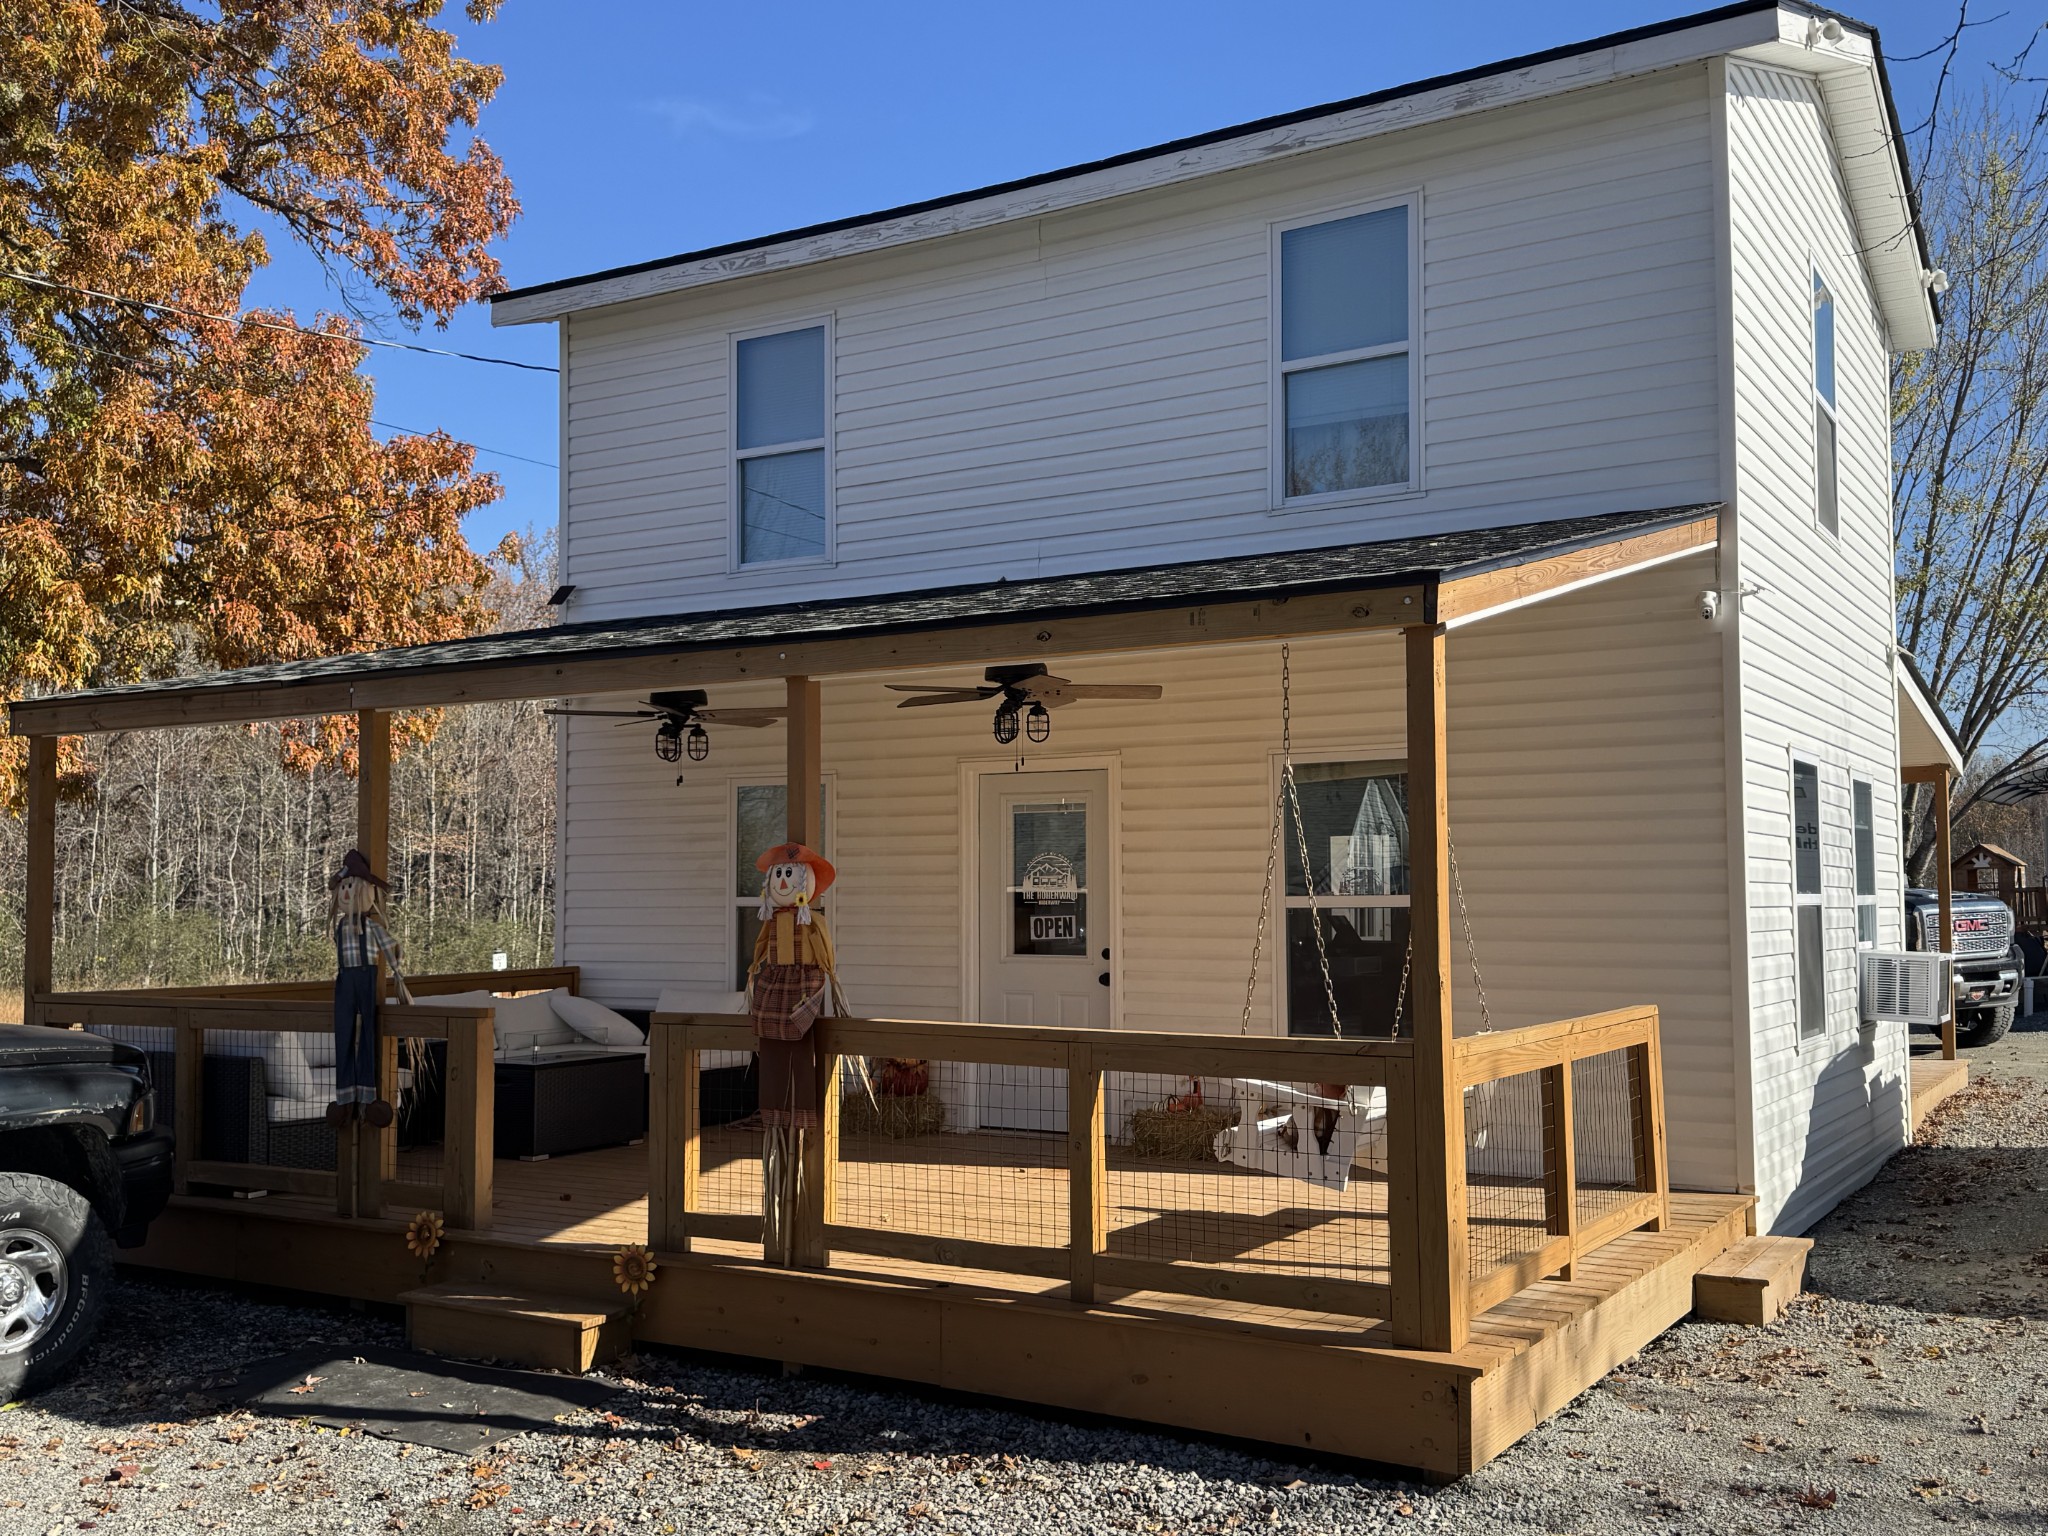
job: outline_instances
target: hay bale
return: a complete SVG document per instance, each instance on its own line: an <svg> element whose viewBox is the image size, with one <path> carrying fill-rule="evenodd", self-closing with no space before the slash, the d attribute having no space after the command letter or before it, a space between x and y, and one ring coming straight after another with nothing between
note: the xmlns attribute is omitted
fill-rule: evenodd
<svg viewBox="0 0 2048 1536"><path fill-rule="evenodd" d="M1176 1112L1157 1106L1136 1110L1131 1117L1130 1144L1134 1156L1156 1160L1206 1162L1215 1161L1214 1138L1235 1122L1236 1110L1202 1106Z"/></svg>
<svg viewBox="0 0 2048 1536"><path fill-rule="evenodd" d="M903 1096L877 1095L872 1101L864 1090L854 1089L844 1093L841 1102L841 1136L876 1136L889 1139L903 1139L937 1133L944 1129L946 1121L944 1105L938 1097L930 1093Z"/></svg>

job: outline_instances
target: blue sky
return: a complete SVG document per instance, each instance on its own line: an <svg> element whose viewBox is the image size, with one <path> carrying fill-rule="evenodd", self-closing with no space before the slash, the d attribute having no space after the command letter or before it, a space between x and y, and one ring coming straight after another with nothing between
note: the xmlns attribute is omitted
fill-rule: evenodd
<svg viewBox="0 0 2048 1536"><path fill-rule="evenodd" d="M481 129L508 166L526 211L498 253L513 287L926 198L1666 19L1696 8L1678 0L1581 0L1569 5L1473 0L1454 6L1296 0L1282 11L1234 3L1040 3L1028 8L945 4L719 6L639 0L507 0L498 22L472 28L449 6L467 54L505 67L506 80ZM553 525L556 515L556 400L553 376L379 351L368 365L378 383L377 420L413 430L441 428L491 451L479 460L505 480L504 500L471 518L470 541L483 548L508 529ZM1932 47L1951 24L1953 0L1883 0L1851 9L1879 29L1894 59ZM553 364L554 326L492 330L481 304L423 342ZM277 240L273 265L251 289L251 303L287 305L304 315L335 303L315 265ZM2010 20L1972 35L1966 81L2025 38ZM1893 78L1908 122L1923 114L1934 66L1897 63Z"/></svg>

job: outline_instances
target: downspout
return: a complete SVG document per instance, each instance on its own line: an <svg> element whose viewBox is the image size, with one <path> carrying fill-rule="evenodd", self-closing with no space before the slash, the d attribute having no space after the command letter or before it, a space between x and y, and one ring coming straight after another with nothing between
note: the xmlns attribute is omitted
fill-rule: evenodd
<svg viewBox="0 0 2048 1536"><path fill-rule="evenodd" d="M1731 121L1727 58L1717 55L1707 68L1712 156L1720 475L1723 507L1718 523L1716 584L1721 594L1722 700L1730 1001L1730 1030L1734 1181L1737 1193L1756 1194L1755 1057L1747 828L1746 723L1741 637L1743 606L1740 548L1740 495L1732 216Z"/></svg>

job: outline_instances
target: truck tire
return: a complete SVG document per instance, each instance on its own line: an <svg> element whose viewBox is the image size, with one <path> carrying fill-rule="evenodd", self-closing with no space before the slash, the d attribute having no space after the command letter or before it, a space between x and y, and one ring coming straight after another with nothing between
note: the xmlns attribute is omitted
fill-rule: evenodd
<svg viewBox="0 0 2048 1536"><path fill-rule="evenodd" d="M1960 1045L1975 1048L1991 1045L2005 1037L2014 1022L2017 1006L2017 1001L2009 1001L1977 1013L1966 1021L1959 1017L1957 1038Z"/></svg>
<svg viewBox="0 0 2048 1536"><path fill-rule="evenodd" d="M84 1196L59 1181L24 1173L0 1173L0 1401L8 1401L55 1383L75 1361L98 1328L112 1282L113 1246L109 1233Z"/></svg>

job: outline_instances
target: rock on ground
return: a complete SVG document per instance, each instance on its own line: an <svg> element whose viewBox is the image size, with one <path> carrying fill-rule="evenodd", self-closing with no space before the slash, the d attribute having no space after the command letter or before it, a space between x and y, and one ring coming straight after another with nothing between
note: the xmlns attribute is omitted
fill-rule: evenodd
<svg viewBox="0 0 2048 1536"><path fill-rule="evenodd" d="M124 1274L109 1326L71 1383L0 1413L0 1532L120 1532L755 1533L1308 1532L1572 1533L1946 1530L2048 1531L2048 1016L1978 1056L1981 1079L1937 1114L1918 1141L1817 1229L1807 1296L1769 1330L1683 1323L1483 1471L1446 1490L1229 1444L937 1398L864 1382L775 1375L653 1350L612 1369L621 1394L596 1412L571 1414L557 1435L524 1435L475 1460L223 1409L210 1395L247 1362L314 1342L398 1344L396 1315ZM1373 1413L1364 1401L1331 1412Z"/></svg>

